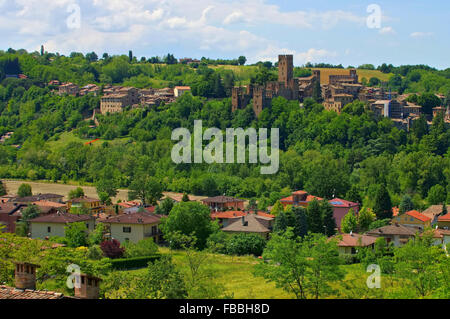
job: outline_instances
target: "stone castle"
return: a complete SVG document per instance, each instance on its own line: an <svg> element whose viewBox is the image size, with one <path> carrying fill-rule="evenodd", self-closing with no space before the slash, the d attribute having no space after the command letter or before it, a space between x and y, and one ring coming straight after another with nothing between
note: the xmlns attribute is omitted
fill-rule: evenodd
<svg viewBox="0 0 450 319"><path fill-rule="evenodd" d="M253 109L257 117L261 113L263 109L270 106L273 98L281 96L289 100L301 100L302 96L301 97L300 85L305 82L305 78L294 78L293 73L293 55L279 55L278 70L278 81L268 82L265 86L250 84L245 87L236 87L232 89L232 109L233 111L244 108L253 100ZM315 72L313 76L307 81L309 86L316 80L320 81L320 73Z"/></svg>

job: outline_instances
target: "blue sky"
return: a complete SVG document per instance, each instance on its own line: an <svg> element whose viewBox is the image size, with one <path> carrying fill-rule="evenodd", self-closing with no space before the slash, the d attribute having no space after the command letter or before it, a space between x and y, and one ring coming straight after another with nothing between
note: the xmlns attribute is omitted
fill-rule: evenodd
<svg viewBox="0 0 450 319"><path fill-rule="evenodd" d="M38 50L43 43L48 51L68 54L73 51L119 54L127 54L130 49L137 56L161 56L171 52L177 57L189 57L234 58L244 54L250 63L262 60L276 61L278 53L294 53L294 64L299 65L309 62L323 62L357 66L364 63L380 64L384 62L396 65L405 64L427 64L441 69L450 67L450 1L397 0L385 1L370 0L329 1L321 0L241 0L237 1L217 0L6 0L0 0L0 49L5 50L10 47L17 49ZM381 8L380 25L373 28L368 27L367 20L370 13L366 10L371 3Z"/></svg>

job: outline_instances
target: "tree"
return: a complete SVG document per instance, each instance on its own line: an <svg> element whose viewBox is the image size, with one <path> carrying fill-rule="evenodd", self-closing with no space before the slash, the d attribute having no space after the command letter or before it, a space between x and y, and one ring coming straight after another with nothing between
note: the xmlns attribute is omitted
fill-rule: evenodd
<svg viewBox="0 0 450 319"><path fill-rule="evenodd" d="M186 236L194 236L196 239L196 246L201 249L205 247L207 238L218 229L217 224L211 221L210 212L209 208L197 202L182 202L175 206L174 206L168 217L163 218L161 228L165 236L173 233L178 232Z"/></svg>
<svg viewBox="0 0 450 319"><path fill-rule="evenodd" d="M0 196L8 195L7 194L7 190L5 184L4 185L3 181L0 180Z"/></svg>
<svg viewBox="0 0 450 319"><path fill-rule="evenodd" d="M408 289L412 288L416 292L419 297L425 297L429 296L440 287L442 281L449 280L439 277L443 275L438 266L448 258L445 254L444 250L437 246L432 246L433 238L433 231L429 230L420 235L416 235L415 240L410 240L403 246L394 251L394 255L396 262L395 267L396 275L409 281Z"/></svg>
<svg viewBox="0 0 450 319"><path fill-rule="evenodd" d="M92 53L87 53L85 57L89 62L97 62L98 58L97 54L94 52L90 52Z"/></svg>
<svg viewBox="0 0 450 319"><path fill-rule="evenodd" d="M227 245L226 249L228 254L235 255L250 255L261 256L266 245L266 240L261 236L257 234L248 234L242 233L234 235L227 241Z"/></svg>
<svg viewBox="0 0 450 319"><path fill-rule="evenodd" d="M16 232L19 236L23 236L24 237L28 235L30 228L30 220L31 220L39 216L41 212L38 206L34 205L30 205L27 207L22 211L21 218L20 222L17 223Z"/></svg>
<svg viewBox="0 0 450 319"><path fill-rule="evenodd" d="M18 192L18 196L21 197L25 197L32 196L32 189L30 185L28 184L21 184L19 187Z"/></svg>
<svg viewBox="0 0 450 319"><path fill-rule="evenodd" d="M75 248L83 246L87 246L88 241L87 240L87 230L86 226L84 222L78 222L76 223L72 223L67 226L63 227L65 228L65 237L67 241L67 245L70 247Z"/></svg>
<svg viewBox="0 0 450 319"><path fill-rule="evenodd" d="M173 200L169 198L165 198L165 199L160 202L160 203L156 208L155 213L161 215L169 215L169 214L172 209L174 205L174 204Z"/></svg>
<svg viewBox="0 0 450 319"><path fill-rule="evenodd" d="M407 194L403 196L401 202L399 206L399 213L401 214L405 213L414 209L414 205L411 197Z"/></svg>
<svg viewBox="0 0 450 319"><path fill-rule="evenodd" d="M84 190L80 187L78 187L75 189L70 191L68 195L69 200L71 200L77 198L81 198L85 196Z"/></svg>
<svg viewBox="0 0 450 319"><path fill-rule="evenodd" d="M379 185L375 194L373 210L377 217L377 219L391 219L393 215L392 210L392 204L390 196L385 186L386 185Z"/></svg>
<svg viewBox="0 0 450 319"><path fill-rule="evenodd" d="M141 173L132 181L129 187L129 200L139 199L144 203L142 204L156 205L158 200L163 196L162 191L163 193L164 187L160 180L157 179L146 174Z"/></svg>
<svg viewBox="0 0 450 319"><path fill-rule="evenodd" d="M113 259L120 258L124 255L125 249L121 246L119 241L115 239L105 241L101 243L100 247L104 255L109 258Z"/></svg>
<svg viewBox="0 0 450 319"><path fill-rule="evenodd" d="M324 228L322 212L321 206L318 200L314 198L314 200L310 202L307 208L307 210L308 230L313 233L322 233L324 232Z"/></svg>
<svg viewBox="0 0 450 319"><path fill-rule="evenodd" d="M182 202L189 202L189 200L190 202L189 197L187 193L183 193Z"/></svg>
<svg viewBox="0 0 450 319"><path fill-rule="evenodd" d="M94 230L89 235L88 239L89 243L91 246L96 245L100 245L103 240L106 229L105 225L102 223L97 223Z"/></svg>
<svg viewBox="0 0 450 319"><path fill-rule="evenodd" d="M353 209L350 209L348 213L346 214L342 220L341 225L341 229L343 233L345 233L356 232L358 227L358 221Z"/></svg>
<svg viewBox="0 0 450 319"><path fill-rule="evenodd" d="M365 232L369 230L371 224L375 221L376 217L372 210L363 207L359 212L358 217L358 227L357 227L359 232Z"/></svg>
<svg viewBox="0 0 450 319"><path fill-rule="evenodd" d="M148 238L144 239L139 241L140 242L134 243L129 241L124 243L123 247L125 250L125 257L128 258L140 257L149 256L155 255L158 251L158 247L156 243L154 242L153 238Z"/></svg>
<svg viewBox="0 0 450 319"><path fill-rule="evenodd" d="M140 287L146 298L157 299L186 299L188 294L185 282L184 277L177 269L170 256L163 256L148 265L146 276L140 282Z"/></svg>
<svg viewBox="0 0 450 319"><path fill-rule="evenodd" d="M272 208L270 212L272 215L277 216L282 212L284 211L284 207L281 203L280 201L277 201Z"/></svg>
<svg viewBox="0 0 450 319"><path fill-rule="evenodd" d="M133 60L133 53L130 49L129 51L129 54L128 55L130 64Z"/></svg>
<svg viewBox="0 0 450 319"><path fill-rule="evenodd" d="M336 221L334 217L334 212L333 208L329 202L327 201L322 201L321 204L321 208L322 212L324 229L325 233L328 237L335 235L337 226Z"/></svg>
<svg viewBox="0 0 450 319"><path fill-rule="evenodd" d="M431 205L445 204L445 203L447 196L446 191L444 187L438 184L431 187L428 193L427 200L428 204Z"/></svg>
<svg viewBox="0 0 450 319"><path fill-rule="evenodd" d="M238 58L238 62L240 66L245 65L245 64L247 60L245 56L241 56Z"/></svg>
<svg viewBox="0 0 450 319"><path fill-rule="evenodd" d="M275 282L276 286L296 295L298 299L316 298L325 297L333 293L330 283L340 280L344 277L344 274L339 266L340 260L336 240L328 240L326 236L318 234L309 234L302 239L293 234L292 229L288 229L285 233L279 234L274 234L268 243L263 255L264 261L257 265L255 269L255 275L263 277L269 281Z"/></svg>

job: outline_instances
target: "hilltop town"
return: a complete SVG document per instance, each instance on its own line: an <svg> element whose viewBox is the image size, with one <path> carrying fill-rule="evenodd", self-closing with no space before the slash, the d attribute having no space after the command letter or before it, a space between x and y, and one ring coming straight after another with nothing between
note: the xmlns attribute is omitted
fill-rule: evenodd
<svg viewBox="0 0 450 319"><path fill-rule="evenodd" d="M87 299L320 298L448 298L449 243L450 161L450 98L448 70L438 70L424 65L343 67L321 64L295 67L293 55L279 55L277 64L266 60L247 66L244 56L232 61L188 58L178 60L170 54L164 59L137 59L133 54L116 56L75 53L67 56L45 52L10 51L0 54L0 299ZM199 119L207 126L224 132L229 128L279 128L279 171L270 175L259 174L263 163L176 163L172 156L172 132L181 127L189 131ZM367 284L368 268L378 265L384 288L374 289ZM244 155L251 150L247 144Z"/></svg>

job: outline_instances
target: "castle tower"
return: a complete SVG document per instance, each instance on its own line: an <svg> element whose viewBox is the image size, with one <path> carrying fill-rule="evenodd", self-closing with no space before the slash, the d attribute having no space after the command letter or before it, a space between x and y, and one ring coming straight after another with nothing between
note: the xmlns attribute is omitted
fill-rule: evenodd
<svg viewBox="0 0 450 319"><path fill-rule="evenodd" d="M284 83L285 87L287 87L289 82L293 77L293 55L279 55L278 67L279 69L278 81Z"/></svg>

